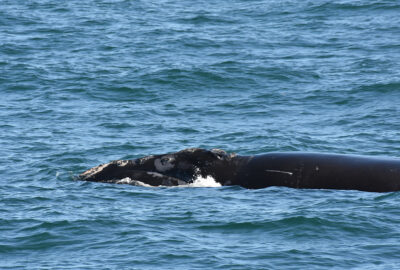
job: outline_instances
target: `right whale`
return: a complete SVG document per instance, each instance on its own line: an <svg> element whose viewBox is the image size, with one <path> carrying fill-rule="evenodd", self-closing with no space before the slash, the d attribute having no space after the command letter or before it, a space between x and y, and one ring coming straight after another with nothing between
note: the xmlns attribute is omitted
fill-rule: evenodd
<svg viewBox="0 0 400 270"><path fill-rule="evenodd" d="M247 188L254 189L275 186L284 186L294 188L355 190L375 192L387 192L400 190L400 159L395 159L335 154L307 153L296 152L290 153L272 153L250 156L241 156L218 149L209 150L197 148L190 148L174 153L149 156L133 160L118 160L94 167L82 173L79 178L86 181L114 183L133 183L122 180L129 178L153 186L177 186L193 182L196 176L206 177L211 176L222 185L237 185Z"/></svg>

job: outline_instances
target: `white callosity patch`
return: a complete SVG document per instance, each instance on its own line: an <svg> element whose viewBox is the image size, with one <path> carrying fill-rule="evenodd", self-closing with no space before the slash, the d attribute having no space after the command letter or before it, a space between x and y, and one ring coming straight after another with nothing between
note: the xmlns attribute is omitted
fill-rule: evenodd
<svg viewBox="0 0 400 270"><path fill-rule="evenodd" d="M129 162L128 160L118 160L114 162L120 167L123 167L127 165Z"/></svg>
<svg viewBox="0 0 400 270"><path fill-rule="evenodd" d="M127 184L136 186L151 187L153 186L144 183L140 181L132 179L128 177L126 177L124 178L119 180L114 183L119 184Z"/></svg>
<svg viewBox="0 0 400 270"><path fill-rule="evenodd" d="M133 180L131 178L127 177L120 179L114 182L117 184L131 184Z"/></svg>
<svg viewBox="0 0 400 270"><path fill-rule="evenodd" d="M89 178L95 174L99 173L100 172L105 168L109 166L108 165L111 163L105 163L107 164L102 164L92 168L84 172L80 175L80 177L85 178Z"/></svg>
<svg viewBox="0 0 400 270"><path fill-rule="evenodd" d="M184 185L187 183L179 179L175 178L175 179L171 177L171 178L159 173L155 172L145 172L149 175L153 177L163 178L162 179L162 186L171 186L180 185Z"/></svg>
<svg viewBox="0 0 400 270"><path fill-rule="evenodd" d="M215 154L217 158L221 160L224 159L230 159L236 156L236 153L231 153L229 154L225 151L221 149L214 148L214 149L209 150L214 154Z"/></svg>
<svg viewBox="0 0 400 270"><path fill-rule="evenodd" d="M183 152L189 153L193 153L197 151L201 151L203 149L197 148L189 148L182 150L177 153L185 153Z"/></svg>
<svg viewBox="0 0 400 270"><path fill-rule="evenodd" d="M172 156L164 156L160 158L159 158L154 161L154 165L158 172L164 172L174 168L175 164L174 166L175 158Z"/></svg>
<svg viewBox="0 0 400 270"><path fill-rule="evenodd" d="M154 155L148 155L150 156L146 156L142 158L138 159L139 164L144 164L145 162L154 158Z"/></svg>
<svg viewBox="0 0 400 270"><path fill-rule="evenodd" d="M147 174L153 176L153 177L157 177L161 178L165 176L161 174L156 172L146 172Z"/></svg>
<svg viewBox="0 0 400 270"><path fill-rule="evenodd" d="M215 149L211 149L211 151L217 158L221 160L226 157L227 157L227 153L223 150L214 148Z"/></svg>

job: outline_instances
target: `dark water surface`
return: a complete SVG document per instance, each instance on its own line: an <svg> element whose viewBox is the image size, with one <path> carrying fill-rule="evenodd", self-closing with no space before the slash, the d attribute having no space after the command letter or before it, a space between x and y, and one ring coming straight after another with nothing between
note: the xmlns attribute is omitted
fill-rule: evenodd
<svg viewBox="0 0 400 270"><path fill-rule="evenodd" d="M260 190L247 190L237 187L205 188L149 188L74 181L76 175L90 167L115 159L128 159L150 154L172 152L189 147L220 148L241 154L256 154L271 151L312 151L400 157L400 1L255 1L127 1L90 1L0 0L0 269L368 269L400 269L400 193L379 194L354 191L300 190L273 187Z"/></svg>

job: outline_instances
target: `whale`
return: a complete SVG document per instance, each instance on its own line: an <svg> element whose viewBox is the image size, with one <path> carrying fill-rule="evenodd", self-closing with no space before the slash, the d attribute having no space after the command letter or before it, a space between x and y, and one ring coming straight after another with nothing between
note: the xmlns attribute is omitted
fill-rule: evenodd
<svg viewBox="0 0 400 270"><path fill-rule="evenodd" d="M276 186L305 189L323 189L356 190L374 192L388 192L400 190L400 159L338 154L291 152L273 152L264 154L247 156L230 153L220 149L213 149L189 148L173 153L151 155L131 160L115 160L92 168L80 174L78 178L84 181L137 185L141 183L150 186L179 186L191 183L198 177L206 177L211 176L215 181L223 186L230 186L235 185L250 189L257 189Z"/></svg>

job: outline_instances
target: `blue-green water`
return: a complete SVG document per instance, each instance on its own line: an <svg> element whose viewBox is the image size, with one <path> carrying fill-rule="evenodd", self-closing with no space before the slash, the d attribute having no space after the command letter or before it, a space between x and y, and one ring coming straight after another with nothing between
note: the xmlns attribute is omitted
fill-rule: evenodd
<svg viewBox="0 0 400 270"><path fill-rule="evenodd" d="M245 155L279 151L307 151L400 157L400 1L349 1L345 0L287 1L181 1L171 0L149 1L90 1L0 0L0 269L375 269L400 269L400 193L380 194L354 191L302 190L275 187L258 190L247 190L237 187L205 188L149 188L75 181L76 175L93 166L115 159L128 159L150 154L173 152L189 147L219 148Z"/></svg>

